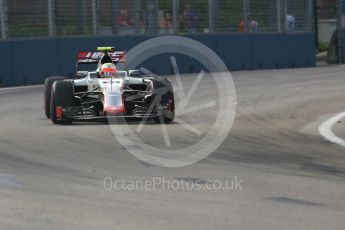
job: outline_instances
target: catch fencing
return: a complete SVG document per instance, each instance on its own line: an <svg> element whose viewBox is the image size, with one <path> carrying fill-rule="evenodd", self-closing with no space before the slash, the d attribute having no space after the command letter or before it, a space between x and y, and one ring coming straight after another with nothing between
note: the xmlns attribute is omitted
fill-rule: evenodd
<svg viewBox="0 0 345 230"><path fill-rule="evenodd" d="M247 32L260 33L264 32L275 33L297 33L313 31L313 0L0 0L0 11L1 39L24 37L37 37L109 35L137 35L146 34L150 35L165 34L219 33L240 33Z"/></svg>

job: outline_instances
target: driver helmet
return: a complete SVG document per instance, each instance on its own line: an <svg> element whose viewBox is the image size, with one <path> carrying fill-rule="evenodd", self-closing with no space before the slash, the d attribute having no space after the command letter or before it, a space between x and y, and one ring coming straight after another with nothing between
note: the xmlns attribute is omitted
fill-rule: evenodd
<svg viewBox="0 0 345 230"><path fill-rule="evenodd" d="M101 78L114 77L115 77L115 75L117 71L116 66L112 63L104 63L106 64L102 64L101 69L100 67L99 75Z"/></svg>

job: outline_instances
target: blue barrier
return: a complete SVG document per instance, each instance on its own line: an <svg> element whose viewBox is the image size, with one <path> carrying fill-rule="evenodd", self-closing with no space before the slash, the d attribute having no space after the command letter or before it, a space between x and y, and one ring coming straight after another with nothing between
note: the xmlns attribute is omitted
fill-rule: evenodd
<svg viewBox="0 0 345 230"><path fill-rule="evenodd" d="M129 50L140 42L150 38L147 36L121 36L119 37L85 37L63 38L40 39L30 40L9 40L0 42L0 86L7 86L37 84L42 83L47 76L56 75L60 75L72 77L75 73L75 58L77 50L93 50L96 46L103 45L113 45L122 49ZM238 34L207 34L186 36L200 42L207 46L217 53L230 70L247 70L281 68L302 67L310 67L315 66L315 51L314 36L312 33L294 34L256 34L240 33ZM168 54L164 56L154 57L150 60L144 63L147 69L154 71L158 74L169 74L173 72ZM202 67L202 65L196 61L180 54L176 58L179 65L179 71L183 73L199 72Z"/></svg>

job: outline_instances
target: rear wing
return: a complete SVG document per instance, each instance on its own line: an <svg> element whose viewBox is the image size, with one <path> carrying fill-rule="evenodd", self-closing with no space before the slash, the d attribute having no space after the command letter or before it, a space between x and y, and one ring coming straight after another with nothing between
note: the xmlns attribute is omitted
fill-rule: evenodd
<svg viewBox="0 0 345 230"><path fill-rule="evenodd" d="M97 51L81 51L77 53L77 65L80 64L97 64L102 57L103 56L103 52ZM109 51L108 53L112 60L115 64L121 62L126 62L125 51Z"/></svg>

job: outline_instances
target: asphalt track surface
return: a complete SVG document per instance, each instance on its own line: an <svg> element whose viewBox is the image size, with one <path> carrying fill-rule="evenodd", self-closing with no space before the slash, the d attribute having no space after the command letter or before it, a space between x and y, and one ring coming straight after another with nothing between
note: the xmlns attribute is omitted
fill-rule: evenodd
<svg viewBox="0 0 345 230"><path fill-rule="evenodd" d="M162 168L141 161L130 154L120 145L106 123L78 123L66 126L55 126L43 114L43 86L0 90L0 229L12 230L25 229L165 229L311 229L345 229L345 149L322 138L318 132L318 126L326 119L345 110L345 65L318 68L239 72L233 73L237 94L237 105L236 118L231 131L222 145L211 155L198 163L178 168ZM240 180L240 187L225 191L173 190L159 188L148 191L104 189L104 177L129 180L151 180L156 177L206 186L208 180L218 181ZM167 126L173 147L179 148L196 141L195 136L182 128L177 122ZM146 124L143 129L143 137L147 143L153 143L164 148L160 125ZM209 112L203 112L184 119L199 128L207 130L208 124L197 119L211 119ZM200 82L200 92L205 93L205 97L212 97L216 91L208 90L207 83ZM344 136L345 127L339 123L334 132ZM192 76L184 76L187 86ZM128 124L135 128L137 123ZM202 95L195 100L202 100Z"/></svg>

